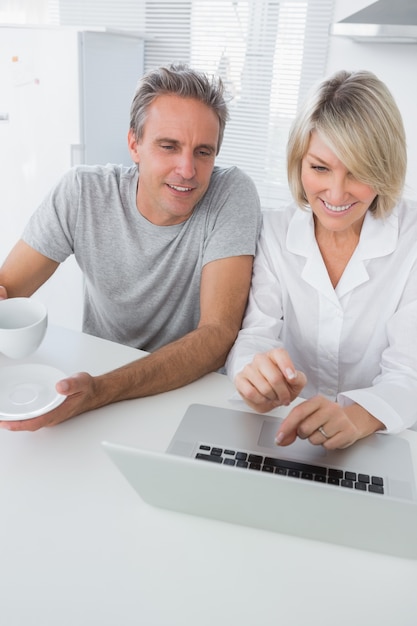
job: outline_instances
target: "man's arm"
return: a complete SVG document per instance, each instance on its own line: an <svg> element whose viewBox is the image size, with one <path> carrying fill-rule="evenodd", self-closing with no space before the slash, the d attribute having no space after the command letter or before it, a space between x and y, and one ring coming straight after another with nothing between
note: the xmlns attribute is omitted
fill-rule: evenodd
<svg viewBox="0 0 417 626"><path fill-rule="evenodd" d="M192 332L145 357L105 375L97 377L97 383L100 388L99 396L107 397L105 404L129 398L148 396L182 386L222 366L240 328L249 290L253 260L251 256L241 256L214 261L206 265L202 270L200 305L201 311L198 327Z"/></svg>
<svg viewBox="0 0 417 626"><path fill-rule="evenodd" d="M250 286L253 257L246 255L213 261L203 268L201 283L200 307L201 312L199 325L196 329L178 340L163 347L151 354L103 375L93 377L85 373L78 374L57 384L57 391L68 396L65 402L53 411L34 419L20 422L5 422L1 426L14 430L36 430L41 427L54 425L76 415L117 401L152 395L182 386L222 366L240 328Z"/></svg>
<svg viewBox="0 0 417 626"><path fill-rule="evenodd" d="M19 240L11 251L0 269L0 285L6 289L7 294L0 294L0 297L29 297L52 275L60 264L41 254L32 248L22 240Z"/></svg>

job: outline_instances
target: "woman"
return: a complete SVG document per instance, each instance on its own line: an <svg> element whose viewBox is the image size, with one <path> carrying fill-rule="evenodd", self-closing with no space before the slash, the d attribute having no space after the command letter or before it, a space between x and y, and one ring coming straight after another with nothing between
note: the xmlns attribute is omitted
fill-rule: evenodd
<svg viewBox="0 0 417 626"><path fill-rule="evenodd" d="M253 273L251 293L242 329L227 360L227 370L240 394L250 407L261 413L289 403L299 396L307 399L293 408L278 430L276 445L289 445L298 436L328 449L343 448L374 432L396 433L412 425L417 418L417 209L400 200L406 172L406 144L401 115L387 87L373 73L340 71L320 84L297 117L290 133L288 148L288 179L295 203L283 211L266 211Z"/></svg>

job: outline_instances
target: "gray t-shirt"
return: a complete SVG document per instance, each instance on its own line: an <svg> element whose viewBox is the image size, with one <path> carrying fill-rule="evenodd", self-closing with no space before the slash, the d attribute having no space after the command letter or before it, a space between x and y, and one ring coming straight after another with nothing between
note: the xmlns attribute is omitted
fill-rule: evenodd
<svg viewBox="0 0 417 626"><path fill-rule="evenodd" d="M23 234L24 241L42 254L61 263L73 253L85 277L83 330L88 333L148 351L153 351L195 329L199 321L200 283L202 267L210 261L234 256L255 254L261 219L259 199L254 185L250 178L236 167L226 169L215 167L206 193L197 205L189 219L180 224L169 226L156 226L142 216L136 206L138 167L108 166L78 166L71 169L45 199L31 218Z"/></svg>

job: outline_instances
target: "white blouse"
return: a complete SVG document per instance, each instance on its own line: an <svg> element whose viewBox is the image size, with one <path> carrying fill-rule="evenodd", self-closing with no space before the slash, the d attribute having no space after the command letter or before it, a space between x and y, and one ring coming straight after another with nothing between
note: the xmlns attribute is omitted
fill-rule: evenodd
<svg viewBox="0 0 417 626"><path fill-rule="evenodd" d="M388 218L377 219L370 213L366 214L359 243L337 286L333 288L315 238L312 213L291 205L284 211L264 211L263 226L254 265L251 292L242 328L227 360L226 369L231 380L258 353L280 346L285 347L297 368L306 374L308 382L301 395L304 399L320 393L344 406L356 402L384 423L387 432L395 433L413 425L417 418L417 205L401 201Z"/></svg>

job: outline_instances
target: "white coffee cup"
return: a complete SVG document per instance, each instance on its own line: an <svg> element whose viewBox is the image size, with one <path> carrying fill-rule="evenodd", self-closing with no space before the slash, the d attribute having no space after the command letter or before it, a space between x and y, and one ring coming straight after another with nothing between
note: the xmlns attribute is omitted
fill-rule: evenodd
<svg viewBox="0 0 417 626"><path fill-rule="evenodd" d="M31 354L39 347L46 333L48 318L46 307L39 301L30 298L20 297L0 300L0 352L9 357L16 359L23 358Z"/></svg>

